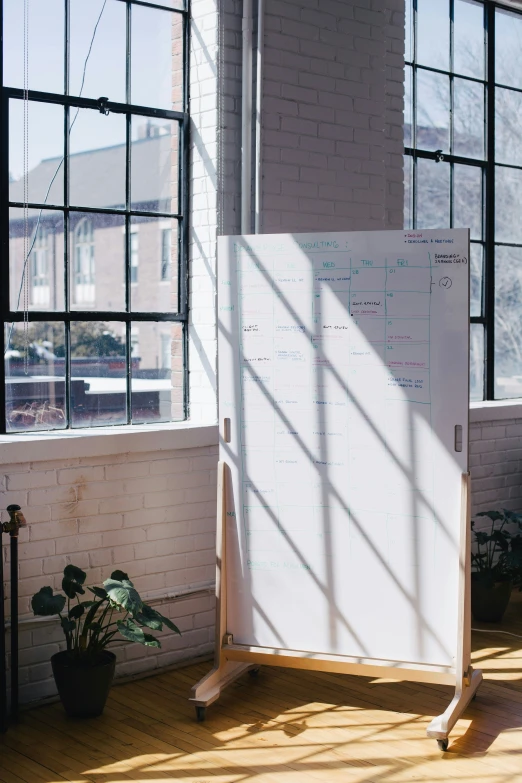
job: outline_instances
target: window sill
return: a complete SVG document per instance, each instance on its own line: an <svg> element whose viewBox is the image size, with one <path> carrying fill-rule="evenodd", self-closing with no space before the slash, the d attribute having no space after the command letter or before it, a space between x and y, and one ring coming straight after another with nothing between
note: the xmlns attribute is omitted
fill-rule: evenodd
<svg viewBox="0 0 522 783"><path fill-rule="evenodd" d="M176 423L92 428L83 430L75 430L6 435L0 435L0 463L34 462L41 461L102 456L132 452L166 451L213 446L218 445L218 425L214 423L210 424L197 424L188 421Z"/></svg>
<svg viewBox="0 0 522 783"><path fill-rule="evenodd" d="M522 419L522 400L507 399L509 400L503 400L476 402L470 403L470 424L495 421L518 419Z"/></svg>

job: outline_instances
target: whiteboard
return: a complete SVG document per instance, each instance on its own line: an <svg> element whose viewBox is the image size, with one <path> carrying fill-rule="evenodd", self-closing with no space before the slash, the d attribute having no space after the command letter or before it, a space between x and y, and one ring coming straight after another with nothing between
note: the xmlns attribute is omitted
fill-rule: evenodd
<svg viewBox="0 0 522 783"><path fill-rule="evenodd" d="M233 634L233 643L419 664L455 666L457 639L461 475L468 471L469 231L444 230L287 234L221 237L218 244L219 420L230 419L229 435L220 439L220 458L230 466L226 503L227 631ZM455 425L462 427L462 451L456 451Z"/></svg>

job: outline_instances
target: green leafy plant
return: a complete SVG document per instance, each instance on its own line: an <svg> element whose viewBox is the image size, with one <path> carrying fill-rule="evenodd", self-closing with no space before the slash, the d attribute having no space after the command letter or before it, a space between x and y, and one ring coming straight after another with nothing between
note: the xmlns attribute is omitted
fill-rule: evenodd
<svg viewBox="0 0 522 783"><path fill-rule="evenodd" d="M161 647L160 641L147 630L161 631L164 626L179 634L179 630L170 620L148 605L144 603L127 574L119 570L114 571L101 587L89 587L85 585L86 573L75 565L67 565L64 570L62 589L64 594L54 594L51 587L43 587L33 597L31 603L34 614L38 616L59 616L66 641L68 655L77 662L89 665L96 662L105 648L109 645L118 633L126 640L153 647ZM93 596L93 600L81 600L80 596L86 595L86 588Z"/></svg>
<svg viewBox="0 0 522 783"><path fill-rule="evenodd" d="M496 582L511 580L522 588L522 534L514 534L505 528L509 525L516 525L520 532L522 525L522 515L503 508L503 511L490 511L477 513L476 517L488 517L491 521L491 527L489 531L485 530L475 531L475 521L471 521L474 534L475 551L471 553L472 568L482 582L492 585Z"/></svg>

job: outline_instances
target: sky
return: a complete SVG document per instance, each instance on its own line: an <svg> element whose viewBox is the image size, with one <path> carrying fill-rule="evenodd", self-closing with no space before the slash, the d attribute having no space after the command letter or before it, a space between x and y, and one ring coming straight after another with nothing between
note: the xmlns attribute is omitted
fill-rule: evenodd
<svg viewBox="0 0 522 783"><path fill-rule="evenodd" d="M131 99L132 103L170 109L172 13L151 8L132 6L132 40ZM125 102L125 72L126 4L117 0L107 0L88 62L82 96L92 98L107 96L111 101ZM63 93L63 68L64 0L29 0L29 56L28 79L29 89L51 92ZM63 110L60 106L31 104L29 114L29 169L33 168L41 159L63 156ZM71 56L70 93L76 95L80 93L83 69L96 23L103 5L103 0L71 0L70 40ZM125 124L123 115L102 116L99 112L83 109L80 113L71 133L71 153L125 143ZM24 88L23 59L23 0L4 0L4 81L7 86ZM12 101L10 132L10 171L19 177L23 170L23 109L21 101ZM180 8L180 0L163 0L164 4Z"/></svg>

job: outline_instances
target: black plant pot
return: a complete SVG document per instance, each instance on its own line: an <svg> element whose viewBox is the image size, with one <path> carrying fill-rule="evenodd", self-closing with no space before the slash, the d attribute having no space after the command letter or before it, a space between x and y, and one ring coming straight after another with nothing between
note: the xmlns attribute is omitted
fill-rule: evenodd
<svg viewBox="0 0 522 783"><path fill-rule="evenodd" d="M509 602L512 588L512 583L508 580L499 582L495 582L482 579L480 574L476 573L472 573L471 592L471 608L474 619L478 621L489 622L500 622L505 612Z"/></svg>
<svg viewBox="0 0 522 783"><path fill-rule="evenodd" d="M80 717L84 718L99 716L103 711L112 682L115 670L116 656L112 653L104 650L95 664L89 665L79 664L71 659L65 651L54 654L51 658L52 669L60 698L66 712L71 717Z"/></svg>

